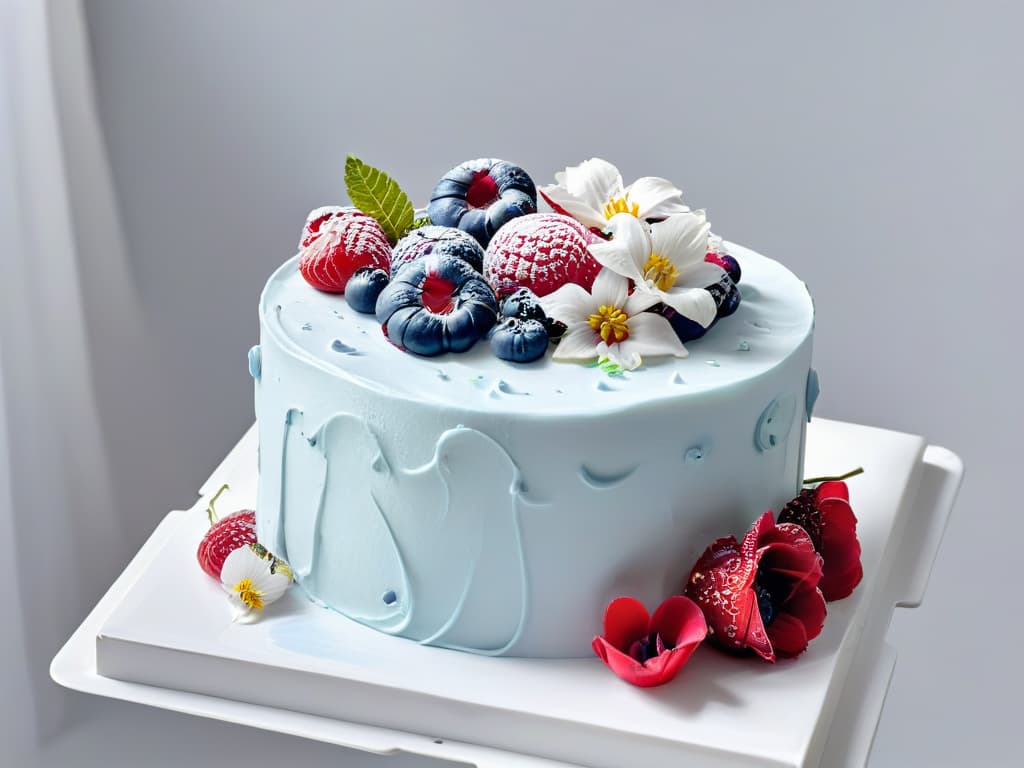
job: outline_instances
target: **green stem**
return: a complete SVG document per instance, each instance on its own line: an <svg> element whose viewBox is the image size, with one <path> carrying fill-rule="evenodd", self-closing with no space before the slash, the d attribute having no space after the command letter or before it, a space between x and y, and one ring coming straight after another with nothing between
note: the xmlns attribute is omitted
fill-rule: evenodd
<svg viewBox="0 0 1024 768"><path fill-rule="evenodd" d="M211 526L218 521L218 517L215 511L215 504L219 498L229 487L228 483L224 483L208 502L207 511L208 518Z"/></svg>
<svg viewBox="0 0 1024 768"><path fill-rule="evenodd" d="M861 474L865 471L862 467L858 467L844 474L836 476L823 476L808 478L803 480L803 485L807 485L831 481L842 481Z"/></svg>

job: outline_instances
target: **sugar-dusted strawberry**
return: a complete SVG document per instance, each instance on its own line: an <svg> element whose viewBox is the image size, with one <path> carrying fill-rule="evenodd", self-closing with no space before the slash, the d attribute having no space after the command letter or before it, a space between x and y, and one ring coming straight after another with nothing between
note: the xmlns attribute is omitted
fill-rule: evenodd
<svg viewBox="0 0 1024 768"><path fill-rule="evenodd" d="M364 268L390 270L391 246L384 231L375 219L354 208L323 207L312 211L306 221L300 243L299 269L305 280L315 288L326 292L343 293L348 280L358 270Z"/></svg>
<svg viewBox="0 0 1024 768"><path fill-rule="evenodd" d="M300 250L306 247L321 234L321 227L329 220L335 217L360 212L356 208L349 206L323 206L312 210L308 215L302 233L299 246Z"/></svg>
<svg viewBox="0 0 1024 768"><path fill-rule="evenodd" d="M599 238L578 222L568 216L552 213L536 213L516 218L504 225L490 241L484 259L484 276L500 296L505 296L521 288L528 288L537 296L544 296L569 282L578 283L589 291L601 267L589 252L587 246Z"/></svg>
<svg viewBox="0 0 1024 768"><path fill-rule="evenodd" d="M224 563L228 555L238 548L256 544L255 512L251 510L241 510L221 518L217 517L214 506L218 498L229 487L224 484L213 497L208 506L207 512L211 525L201 541L197 551L197 558L200 565L207 574L219 580Z"/></svg>

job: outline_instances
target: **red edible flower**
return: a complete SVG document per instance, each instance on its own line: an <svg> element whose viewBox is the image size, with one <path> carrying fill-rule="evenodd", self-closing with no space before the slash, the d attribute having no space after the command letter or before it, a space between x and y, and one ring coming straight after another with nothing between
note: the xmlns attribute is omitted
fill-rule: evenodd
<svg viewBox="0 0 1024 768"><path fill-rule="evenodd" d="M709 628L709 638L719 646L729 650L751 649L765 659L774 662L777 656L797 656L805 650L809 641L820 633L826 616L825 600L818 586L822 574L821 561L807 532L800 526L789 523L775 524L772 511L767 511L757 520L740 543L732 536L718 539L703 553L690 574L686 592L702 609Z"/></svg>
<svg viewBox="0 0 1024 768"><path fill-rule="evenodd" d="M642 603L630 597L620 597L610 603L604 616L604 634L593 639L593 650L615 674L628 682L641 687L652 687L666 683L673 679L707 634L707 626L700 608L689 598L677 595L667 598L650 617Z"/></svg>
<svg viewBox="0 0 1024 768"><path fill-rule="evenodd" d="M819 586L827 601L839 600L850 595L862 579L861 548L856 531L857 519L849 502L849 494L847 484L841 481L822 482L816 489L806 489L782 511L778 521L798 524L806 529L816 549L823 559L823 573Z"/></svg>

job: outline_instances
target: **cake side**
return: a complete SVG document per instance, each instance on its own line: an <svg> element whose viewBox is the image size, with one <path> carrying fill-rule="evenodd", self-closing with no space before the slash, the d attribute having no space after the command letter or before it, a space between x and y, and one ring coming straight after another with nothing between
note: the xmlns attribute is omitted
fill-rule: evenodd
<svg viewBox="0 0 1024 768"><path fill-rule="evenodd" d="M730 247L744 265L743 303L710 334L689 344L690 358L658 361L617 377L593 368L546 360L519 366L497 359L482 349L425 360L396 350L371 320L351 311L344 297L316 292L299 280L293 259L272 276L261 300L261 342L253 361L260 435L259 540L290 562L298 580L313 598L371 627L426 643L485 653L536 656L587 656L603 607L614 597L627 593L651 604L684 585L689 566L705 543L723 529L738 529L769 504L779 508L800 488L814 311L804 285L779 264L745 249Z"/></svg>

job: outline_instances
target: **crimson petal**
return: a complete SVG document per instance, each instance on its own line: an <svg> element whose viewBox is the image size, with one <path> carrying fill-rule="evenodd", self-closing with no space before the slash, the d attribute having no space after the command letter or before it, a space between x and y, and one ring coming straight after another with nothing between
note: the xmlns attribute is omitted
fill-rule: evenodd
<svg viewBox="0 0 1024 768"><path fill-rule="evenodd" d="M609 605L605 617L605 636L594 637L593 650L615 674L630 683L642 687L651 687L666 683L673 679L705 636L707 629L700 607L686 597L674 596L662 603L650 619L644 606L632 598L618 598ZM659 654L642 663L629 655L626 644L648 636L652 633L657 634ZM665 642L671 643L674 647L666 648Z"/></svg>
<svg viewBox="0 0 1024 768"><path fill-rule="evenodd" d="M644 605L632 597L621 597L612 601L607 607L604 618L604 632L603 637L614 647L623 652L628 654L629 649L635 641L646 638L650 621L650 617Z"/></svg>

